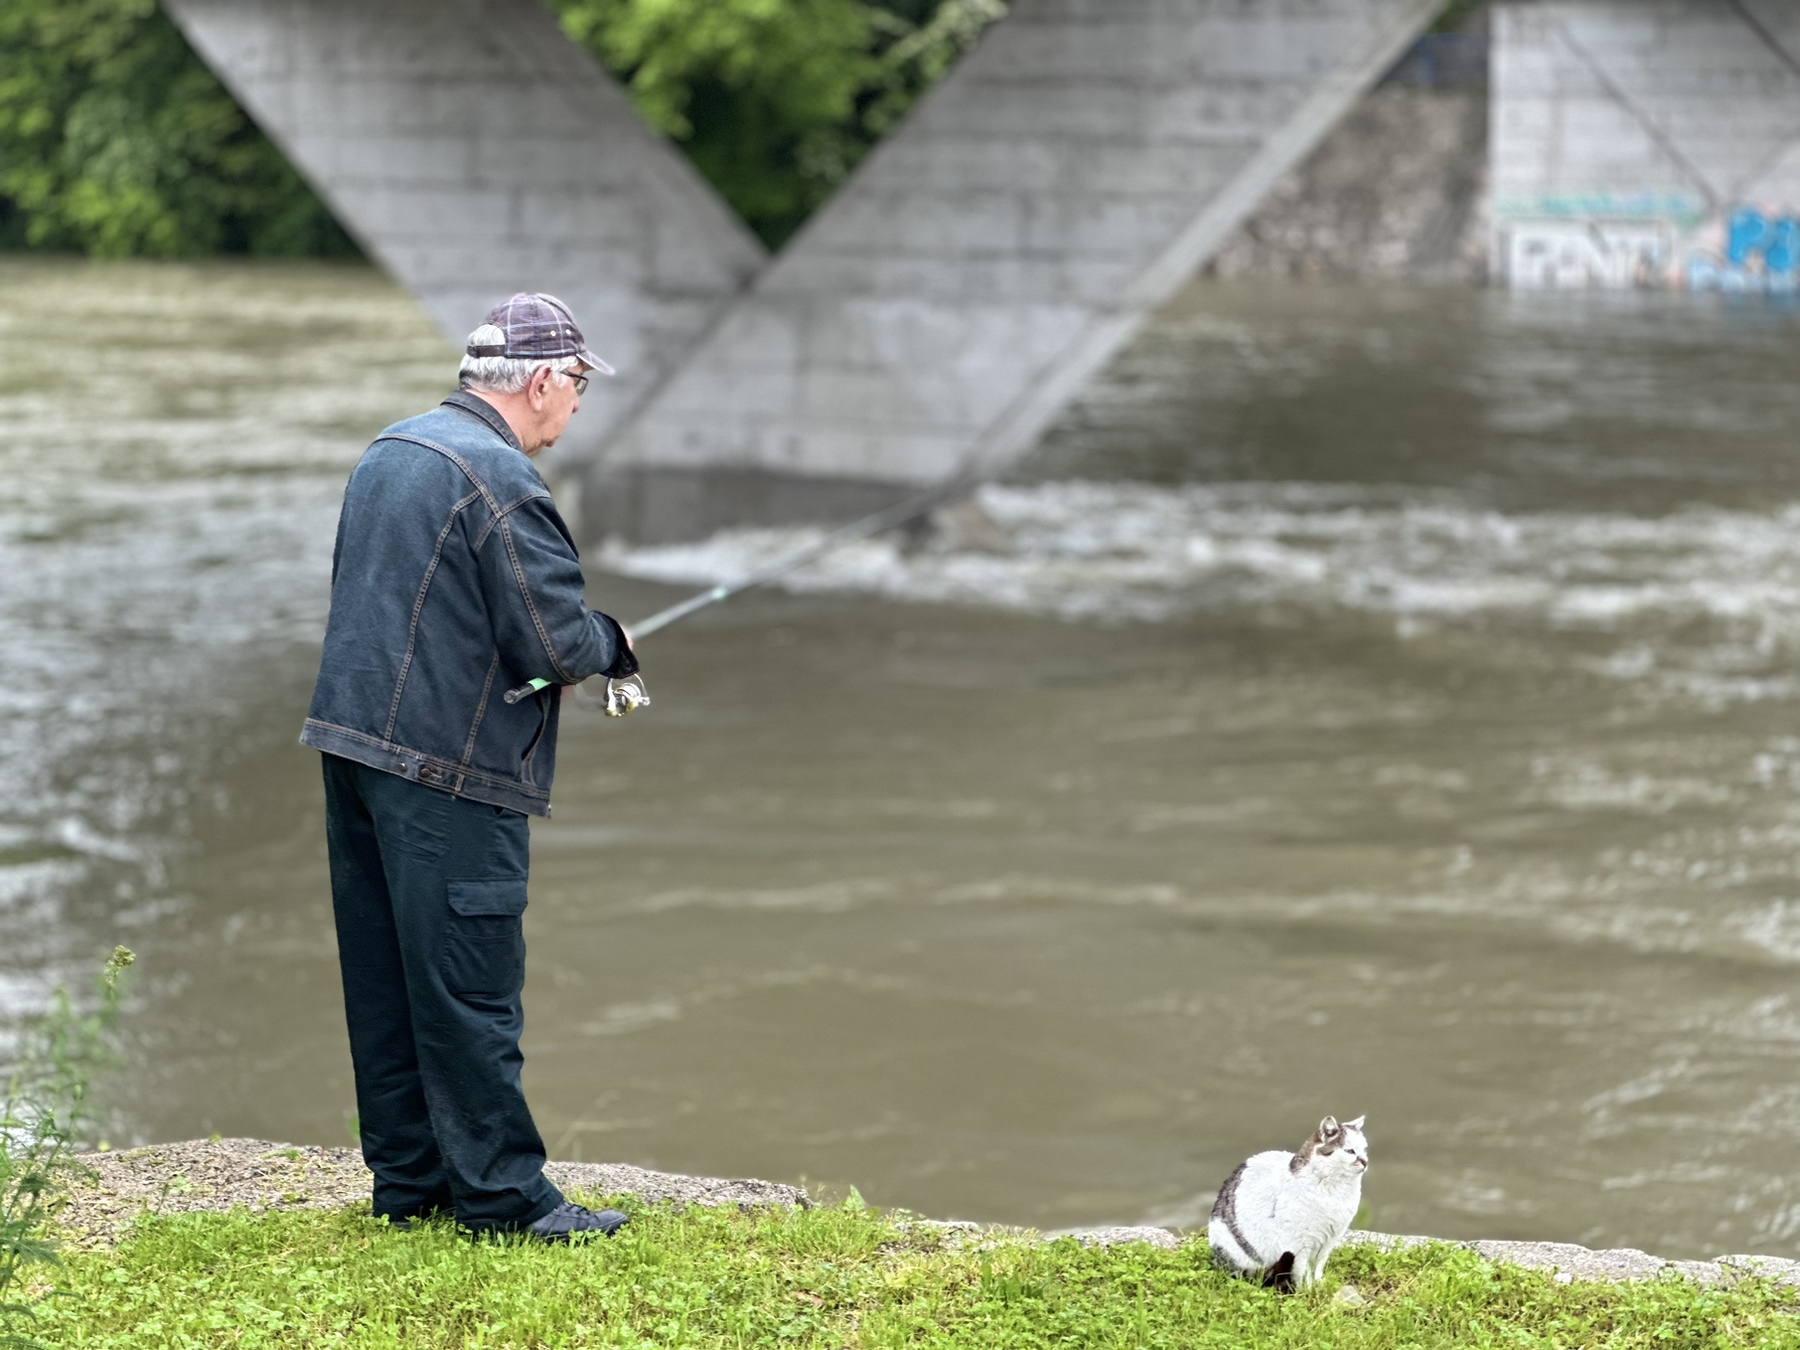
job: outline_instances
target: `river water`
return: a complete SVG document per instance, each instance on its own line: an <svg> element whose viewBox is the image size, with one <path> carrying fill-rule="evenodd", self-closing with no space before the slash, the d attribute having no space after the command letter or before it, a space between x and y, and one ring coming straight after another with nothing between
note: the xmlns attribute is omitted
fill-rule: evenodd
<svg viewBox="0 0 1800 1350"><path fill-rule="evenodd" d="M1800 1250L1800 1000L1800 403L1794 311L1668 296L1553 298L1456 291L1197 284L1070 411L1030 462L925 533L861 546L645 643L654 709L625 722L569 717L553 822L534 822L527 1086L555 1155L857 1186L876 1204L1052 1228L1119 1221L1201 1223L1217 1182L1250 1150L1296 1144L1323 1113L1370 1116L1369 1226L1447 1236L1544 1237L1692 1255ZM343 477L372 432L441 395L453 356L406 297L355 267L96 265L0 261L0 1010L16 1018L122 941L140 951L127 1066L110 1084L118 1143L222 1133L341 1144L352 1099L327 901L316 756L296 745L325 611L330 541ZM629 619L806 537L789 531L597 556L591 599Z"/></svg>

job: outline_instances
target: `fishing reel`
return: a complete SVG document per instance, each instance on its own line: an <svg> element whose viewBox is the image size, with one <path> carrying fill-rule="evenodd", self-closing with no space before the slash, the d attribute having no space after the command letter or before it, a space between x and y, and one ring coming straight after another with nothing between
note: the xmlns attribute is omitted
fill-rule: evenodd
<svg viewBox="0 0 1800 1350"><path fill-rule="evenodd" d="M588 682L576 686L577 705L587 709L597 709L610 717L624 717L639 708L650 706L652 701L640 673L626 677L606 679L604 695L588 692Z"/></svg>
<svg viewBox="0 0 1800 1350"><path fill-rule="evenodd" d="M621 679L608 679L602 712L609 717L623 717L640 707L649 707L652 701L640 674L635 674Z"/></svg>

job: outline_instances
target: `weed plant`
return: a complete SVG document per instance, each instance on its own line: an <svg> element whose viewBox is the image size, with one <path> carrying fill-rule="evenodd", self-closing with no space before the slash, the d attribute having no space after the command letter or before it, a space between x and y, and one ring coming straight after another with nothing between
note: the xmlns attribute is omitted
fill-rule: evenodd
<svg viewBox="0 0 1800 1350"><path fill-rule="evenodd" d="M1214 1271L1203 1238L1169 1251L1133 1243L1102 1250L1024 1235L959 1234L856 1206L798 1211L652 1207L614 1199L634 1217L618 1236L558 1247L470 1239L446 1222L398 1232L356 1210L174 1215L144 1218L117 1250L72 1254L66 1274L73 1299L53 1307L45 1328L71 1350L314 1349L597 1347L863 1347L867 1350L1046 1350L1050 1347L1265 1347L1352 1350L1450 1346L1627 1348L1800 1346L1800 1311L1794 1290L1748 1279L1730 1288L1704 1289L1672 1276L1633 1285L1557 1284L1545 1274L1489 1265L1464 1249L1438 1245L1386 1253L1359 1246L1339 1252L1320 1287L1288 1297Z"/></svg>
<svg viewBox="0 0 1800 1350"><path fill-rule="evenodd" d="M49 1013L22 1033L14 1066L6 1077L0 1101L0 1350L37 1350L46 1343L23 1331L35 1327L40 1311L23 1291L30 1268L58 1263L51 1221L58 1194L80 1169L76 1154L88 1128L94 1123L89 1091L95 1074L108 1062L122 994L121 977L134 958L128 948L116 947L99 974L99 1005L89 1013L77 1010L65 991L58 989Z"/></svg>

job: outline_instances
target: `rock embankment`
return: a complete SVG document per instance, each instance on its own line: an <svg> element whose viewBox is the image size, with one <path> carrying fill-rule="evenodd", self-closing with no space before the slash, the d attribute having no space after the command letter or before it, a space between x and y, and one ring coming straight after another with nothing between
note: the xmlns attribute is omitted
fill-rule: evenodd
<svg viewBox="0 0 1800 1350"><path fill-rule="evenodd" d="M1304 163L1289 172L1207 263L1207 273L1222 278L1277 276L1301 279L1346 278L1479 285L1488 279L1488 221L1485 203L1488 155L1488 99L1485 87L1442 90L1383 85L1367 94Z"/></svg>
<svg viewBox="0 0 1800 1350"><path fill-rule="evenodd" d="M84 1155L89 1178L72 1190L60 1217L73 1245L110 1244L140 1214L228 1210L240 1204L254 1211L340 1207L369 1197L370 1175L355 1150L289 1145L241 1138L164 1144L122 1152ZM1456 1242L1490 1261L1552 1272L1559 1281L1626 1281L1656 1278L1669 1271L1708 1286L1753 1274L1800 1288L1800 1262L1764 1256L1724 1256L1712 1261L1670 1261L1633 1249L1595 1250L1571 1244L1506 1241ZM548 1163L546 1173L559 1187L609 1195L630 1195L651 1202L715 1205L810 1207L805 1190L776 1182L705 1178L655 1172L626 1164ZM1170 1249L1180 1244L1183 1235L1158 1227L1105 1227L1069 1234L1093 1246L1139 1241ZM1423 1244L1434 1239L1358 1232L1350 1240L1391 1247ZM976 1224L944 1225L977 1233Z"/></svg>

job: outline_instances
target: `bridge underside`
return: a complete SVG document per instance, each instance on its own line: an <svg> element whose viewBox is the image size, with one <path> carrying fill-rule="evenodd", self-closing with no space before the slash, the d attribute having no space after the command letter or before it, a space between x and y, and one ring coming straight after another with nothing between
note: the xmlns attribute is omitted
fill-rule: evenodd
<svg viewBox="0 0 1800 1350"><path fill-rule="evenodd" d="M597 385L553 471L585 503L583 531L657 540L694 537L723 525L847 518L957 473L995 471L1026 451L1079 387L1194 272L1432 19L1439 0L1020 0L773 262L678 152L644 128L613 81L563 35L541 0L164 0L191 40L366 246L459 341L492 300L515 289L547 289L567 298L622 377ZM1673 286L1793 293L1800 265L1800 9L1784 0L1513 0L1495 5L1489 177L1492 276L1518 287Z"/></svg>
<svg viewBox="0 0 1800 1350"><path fill-rule="evenodd" d="M521 287L563 294L623 377L591 394L580 439L554 468L584 486L586 529L662 539L699 535L721 524L840 516L961 471L996 469L1023 452L1072 395L1320 139L1442 6L1433 0L1021 0L772 263L675 150L643 128L610 78L562 35L540 0L164 0L190 39L358 237L458 340L493 298Z"/></svg>
<svg viewBox="0 0 1800 1350"><path fill-rule="evenodd" d="M1249 6L1233 0L1021 0L751 285L649 405L613 439L593 496L621 509L606 525L641 536L701 532L735 518L743 498L695 496L695 475L729 469L739 482L754 479L763 518L843 511L852 485L875 484L898 496L964 471L998 469L1026 451L1081 385L1195 271L1290 167L1306 155L1438 10L1438 0L1329 0Z"/></svg>

